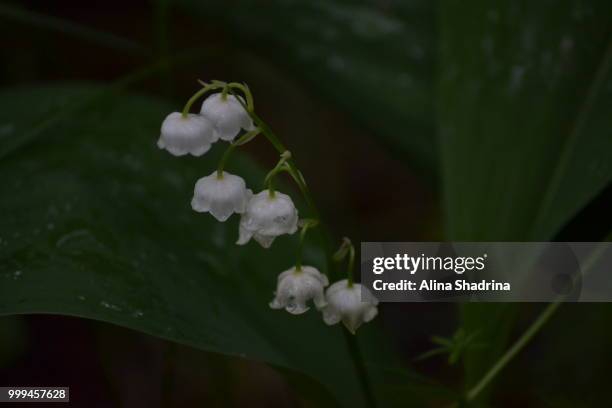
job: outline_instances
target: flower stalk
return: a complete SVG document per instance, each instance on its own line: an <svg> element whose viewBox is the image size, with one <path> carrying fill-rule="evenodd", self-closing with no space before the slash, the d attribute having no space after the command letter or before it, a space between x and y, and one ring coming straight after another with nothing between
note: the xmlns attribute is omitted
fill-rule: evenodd
<svg viewBox="0 0 612 408"><path fill-rule="evenodd" d="M300 270L302 265L303 251L305 240L306 234L309 228L317 226L319 221L315 219L304 219L300 221L302 222L300 233L298 248L296 259L296 270Z"/></svg>
<svg viewBox="0 0 612 408"><path fill-rule="evenodd" d="M190 111L193 104L200 98L207 93L212 90L219 89L221 85L217 84L209 84L203 83L203 87L192 96L187 102L184 107L182 111L182 117L185 118L187 117Z"/></svg>
<svg viewBox="0 0 612 408"><path fill-rule="evenodd" d="M279 275L274 300L269 304L272 309L283 309L292 314L306 313L310 300L323 314L323 319L328 326L341 322L353 334L360 325L373 319L377 314L377 300L369 295L368 289L354 282L353 272L355 260L355 248L347 237L337 254L341 260L348 256L346 279L336 282L325 291L330 281L313 266L303 265L303 252L307 232L320 224L320 215L304 178L289 152L267 124L255 114L253 96L246 84L214 80L209 83L198 81L203 87L190 97L181 113L176 112L167 118L162 130L158 146L177 156L186 154L203 155L217 140L230 142L213 173L197 181L191 206L197 212L208 212L222 222L235 213L240 215L238 245L244 245L253 239L265 248L269 248L276 237L300 231L295 265ZM265 189L256 194L249 190L241 177L225 172L226 165L235 148L249 142L261 133L280 154L278 162L266 176L264 182ZM309 209L309 218L299 220L297 209L290 196L276 191L274 184L276 175L286 171L297 185ZM361 380L369 405L375 405L364 364L357 345L349 335L347 344ZM198 114L190 114L191 106L208 92L215 90L219 91L206 97ZM328 270L332 269L332 258L328 235L323 233ZM367 298L362 301L362 293Z"/></svg>

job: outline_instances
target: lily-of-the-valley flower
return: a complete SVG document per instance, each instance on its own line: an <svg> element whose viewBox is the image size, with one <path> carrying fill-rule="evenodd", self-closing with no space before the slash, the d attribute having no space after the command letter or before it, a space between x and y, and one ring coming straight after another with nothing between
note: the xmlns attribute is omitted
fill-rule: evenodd
<svg viewBox="0 0 612 408"><path fill-rule="evenodd" d="M252 238L254 239L265 248L269 248L275 237L285 234L292 234L297 231L298 217L298 212L293 202L289 196L279 192L275 192L271 193L270 190L265 190L252 197L247 206L246 212L242 213L239 230L239 237L237 244L242 245L246 244Z"/></svg>
<svg viewBox="0 0 612 408"><path fill-rule="evenodd" d="M324 322L329 325L333 325L342 321L346 328L353 334L363 323L371 321L378 313L377 306L378 302L368 289L357 283L349 284L348 280L345 279L332 284L325 293L327 305L322 309ZM362 300L362 290L364 295Z"/></svg>
<svg viewBox="0 0 612 408"><path fill-rule="evenodd" d="M209 212L219 221L224 222L234 213L241 214L245 212L248 203L252 196L252 191L246 188L245 181L240 177L223 171L220 175L216 170L210 175L199 179L196 183L194 190L194 195L191 204L192 208L198 212Z"/></svg>
<svg viewBox="0 0 612 408"><path fill-rule="evenodd" d="M283 309L292 314L302 314L310 308L305 304L312 299L314 304L317 309L323 308L326 304L324 293L324 289L329 283L327 277L312 266L294 267L281 273L278 277L275 297L269 304L272 309Z"/></svg>
<svg viewBox="0 0 612 408"><path fill-rule="evenodd" d="M210 120L214 125L216 136L222 140L232 142L241 130L250 131L255 129L251 118L236 96L230 94L216 93L206 98L203 103L200 114Z"/></svg>
<svg viewBox="0 0 612 408"><path fill-rule="evenodd" d="M161 126L161 134L157 144L159 148L165 149L175 156L182 156L188 154L196 156L201 156L209 150L212 144L218 139L214 131L213 123L208 119L200 115L192 114L188 114L185 116L178 112L173 112L166 117Z"/></svg>

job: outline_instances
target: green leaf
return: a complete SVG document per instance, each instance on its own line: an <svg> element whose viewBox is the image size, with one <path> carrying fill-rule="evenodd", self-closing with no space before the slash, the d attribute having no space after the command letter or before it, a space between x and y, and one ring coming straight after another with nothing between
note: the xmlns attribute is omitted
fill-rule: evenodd
<svg viewBox="0 0 612 408"><path fill-rule="evenodd" d="M612 49L609 25L612 3L604 1L472 2L468 8L463 1L442 1L439 16L441 35L438 87L439 127L442 178L449 240L508 241L550 240L580 210L608 185L612 177L612 116L609 109L612 104ZM467 331L483 330L480 339L490 345L486 350L470 353L468 360L468 384L480 376L504 346L516 308L506 305L465 305L464 322Z"/></svg>
<svg viewBox="0 0 612 408"><path fill-rule="evenodd" d="M65 106L73 106L78 100L91 101L102 89L92 85L72 85L9 90L0 94L0 150L4 155L0 163L0 315L28 313L55 313L106 321L205 350L257 360L305 374L325 386L342 406L363 407L365 399L340 326L327 327L314 309L300 317L268 309L278 273L293 265L297 237L280 237L268 251L253 243L241 248L234 244L237 237L237 218L219 224L211 216L194 213L189 205L195 180L212 172L224 144L219 143L203 158L175 158L155 147L161 121L173 108L150 98L124 95L107 96L84 110L75 110L63 120L53 120ZM238 152L229 162L227 169L244 177L250 187L258 189L265 173ZM390 364L380 362L384 348L374 323L359 329L363 350L377 350L368 354L367 364ZM323 254L315 247L307 246L304 260L320 267L325 265ZM33 134L30 130L50 121L55 124Z"/></svg>
<svg viewBox="0 0 612 408"><path fill-rule="evenodd" d="M240 46L276 65L281 65L289 72L308 84L308 89L315 91L351 113L355 120L367 126L389 146L394 154L401 153L411 165L431 175L437 170L433 101L435 18L434 1L416 0L376 4L355 0L334 1L312 0L258 2L243 0L222 3L182 0L179 4L199 12L197 20L202 26L221 23L221 29L230 33Z"/></svg>

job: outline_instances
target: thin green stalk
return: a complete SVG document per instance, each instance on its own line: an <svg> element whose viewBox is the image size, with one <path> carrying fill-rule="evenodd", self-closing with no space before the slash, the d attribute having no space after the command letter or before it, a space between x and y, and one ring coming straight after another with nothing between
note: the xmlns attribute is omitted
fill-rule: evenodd
<svg viewBox="0 0 612 408"><path fill-rule="evenodd" d="M558 301L548 305L531 325L515 343L511 347L490 369L474 387L467 393L466 398L467 401L473 401L499 373L525 346L549 319L555 312L562 303Z"/></svg>
<svg viewBox="0 0 612 408"><path fill-rule="evenodd" d="M300 237L299 241L297 254L296 259L296 269L299 270L301 269L302 265L303 251L306 233L309 227L309 224L305 224L302 228L300 232Z"/></svg>
<svg viewBox="0 0 612 408"><path fill-rule="evenodd" d="M202 88L195 93L187 102L184 107L182 111L182 116L183 118L187 117L192 105L201 97L206 93L212 90L220 88L219 87L219 85L213 84L208 84Z"/></svg>
<svg viewBox="0 0 612 408"><path fill-rule="evenodd" d="M226 83L218 80L214 80L211 82L218 84L222 84L223 88L222 95L224 96L228 93L230 93L237 98L240 102L251 115L254 111L254 100L249 88L246 84L235 82ZM237 89L245 95L246 101L246 107L245 105L232 90ZM199 80L198 81L202 86L206 85L205 81Z"/></svg>
<svg viewBox="0 0 612 408"><path fill-rule="evenodd" d="M354 336L342 328L348 349L356 369L368 406L374 408L376 404L362 354ZM304 180L292 157L285 160L290 173L296 182L314 218L320 222L320 213ZM248 112L254 122L268 140L277 151L282 155L287 150L283 144L266 123L253 111L248 109L248 107L240 98L236 98ZM333 267L332 258L331 246L328 235L324 232L323 236L325 240L325 250L329 271ZM235 95L231 89L230 92Z"/></svg>
<svg viewBox="0 0 612 408"><path fill-rule="evenodd" d="M287 150L280 140L272 131L267 124L260 119L254 112L249 112L254 122L275 149L281 154ZM309 189L304 181L301 177L294 178L312 214L312 217L316 219L320 219L320 214L315 204ZM294 161L291 157L286 162L293 174L301 174Z"/></svg>
<svg viewBox="0 0 612 408"><path fill-rule="evenodd" d="M351 287L353 286L354 276L354 271L355 253L355 249L352 243L351 242L349 249L349 258L347 268L347 274L348 286Z"/></svg>
<svg viewBox="0 0 612 408"><path fill-rule="evenodd" d="M231 143L225 151L219 162L219 164L217 170L217 176L218 178L222 178L224 169L227 162L236 145L232 144Z"/></svg>
<svg viewBox="0 0 612 408"><path fill-rule="evenodd" d="M235 82L231 82L227 84L230 89L237 89L241 91L245 95L246 99L247 110L252 113L254 110L254 100L250 91L250 90L246 84L243 84Z"/></svg>
<svg viewBox="0 0 612 408"><path fill-rule="evenodd" d="M342 330L347 347L355 365L357 372L366 400L368 406L373 408L377 405L368 375L367 367L365 365L364 359L359 346L356 336L350 333L345 329L340 329Z"/></svg>
<svg viewBox="0 0 612 408"><path fill-rule="evenodd" d="M466 401L469 402L474 400L491 382L501 371L530 341L554 314L562 303L563 297L561 296L547 306L537 318L519 338L498 360L485 374L477 384L469 390L466 396ZM593 250L583 266L583 277L587 275L596 261L600 256L605 248L603 244ZM606 242L612 239L612 233L603 240Z"/></svg>
<svg viewBox="0 0 612 408"><path fill-rule="evenodd" d="M286 149L281 155L280 159L276 165L266 176L264 180L264 187L268 190L270 198L274 198L275 194L274 184L273 181L275 176L279 173L285 170L285 164L287 160L291 157L291 153Z"/></svg>

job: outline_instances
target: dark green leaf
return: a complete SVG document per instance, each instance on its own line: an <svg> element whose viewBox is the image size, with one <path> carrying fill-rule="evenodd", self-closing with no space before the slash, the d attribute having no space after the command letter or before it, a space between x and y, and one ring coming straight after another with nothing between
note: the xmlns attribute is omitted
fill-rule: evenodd
<svg viewBox="0 0 612 408"><path fill-rule="evenodd" d="M0 93L0 152L6 153L0 162L0 314L55 313L102 320L209 351L263 361L306 374L326 386L341 405L355 407L365 404L361 388L340 327L327 327L315 310L298 317L268 308L278 273L293 265L297 237L280 237L270 251L252 243L244 247L236 247L237 218L218 224L211 216L194 213L189 206L194 182L200 177L212 173L222 148L221 142L203 158L175 158L155 147L161 121L173 108L156 100L133 96L109 96L84 110L74 109L66 119L53 120L66 107L100 94L100 86L54 86ZM360 328L363 348L370 362L388 367L393 358L380 362L388 347L381 346L375 323ZM226 168L244 177L250 187L260 186L264 173L237 152ZM320 267L325 265L323 254L315 246L306 247L305 260ZM32 136L31 129L51 120L53 124Z"/></svg>

